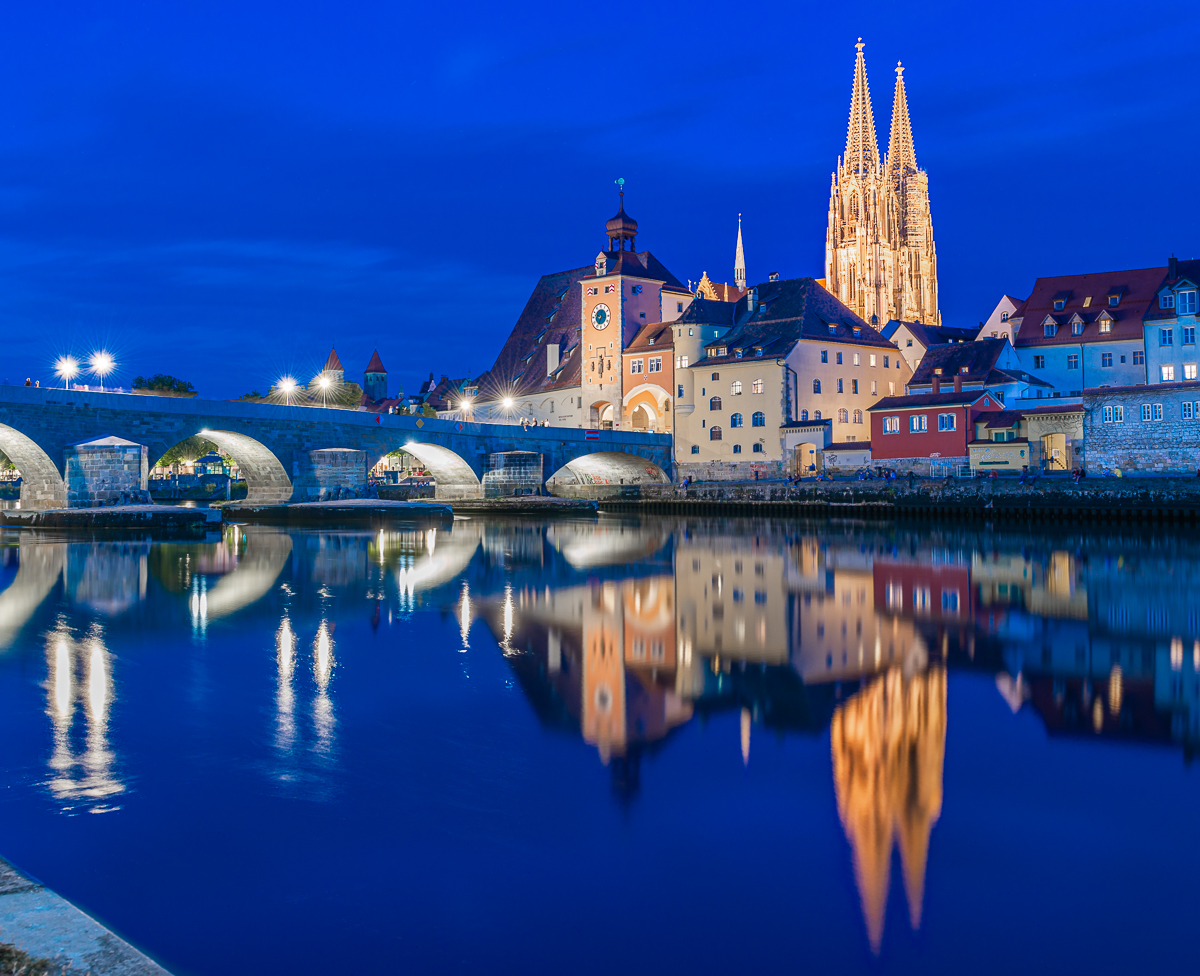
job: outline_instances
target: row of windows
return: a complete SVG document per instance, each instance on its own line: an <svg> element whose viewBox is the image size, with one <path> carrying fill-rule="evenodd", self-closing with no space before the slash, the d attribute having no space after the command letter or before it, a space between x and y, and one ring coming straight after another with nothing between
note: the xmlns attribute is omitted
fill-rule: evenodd
<svg viewBox="0 0 1200 976"><path fill-rule="evenodd" d="M909 416L910 426L910 433L926 432L928 428L928 415L922 414L913 414ZM938 414L938 431L956 431L956 414L952 413ZM885 416L883 420L883 434L895 434L900 432L900 416Z"/></svg>
<svg viewBox="0 0 1200 976"><path fill-rule="evenodd" d="M662 371L662 357L653 357L648 360L648 373L657 373ZM630 372L633 374L639 374L643 373L644 360L640 359L630 359Z"/></svg>
<svg viewBox="0 0 1200 976"><path fill-rule="evenodd" d="M1196 343L1196 327L1183 327L1180 329L1181 337L1181 344L1187 345ZM1159 328L1159 338L1160 346L1166 346L1173 345L1174 339L1174 328Z"/></svg>
<svg viewBox="0 0 1200 976"><path fill-rule="evenodd" d="M1080 356L1076 354L1068 354L1066 358L1066 369L1075 370L1080 368ZM1113 352L1103 352L1101 356L1100 366L1105 367L1113 367ZM1034 370L1046 369L1046 355L1034 355ZM1144 365L1145 359L1145 352L1133 351L1133 365ZM1124 365L1128 360L1125 354L1121 354L1119 362Z"/></svg>
<svg viewBox="0 0 1200 976"><path fill-rule="evenodd" d="M1164 365L1160 367L1160 377L1162 382L1172 382L1176 380L1176 368L1174 364L1169 365ZM1183 378L1186 380L1194 380L1198 378L1198 373L1197 364L1193 363L1189 364L1183 364Z"/></svg>
<svg viewBox="0 0 1200 976"><path fill-rule="evenodd" d="M846 423L851 422L849 413L847 409L839 409L837 417L838 421L842 423ZM853 410L853 423L858 424L863 424L863 411L859 409Z"/></svg>
<svg viewBox="0 0 1200 976"><path fill-rule="evenodd" d="M713 427L709 429L710 437L710 441L722 441L723 437L723 432L721 427ZM752 446L752 453L764 453L764 444L756 442ZM733 453L737 454L742 452L742 445L738 444L733 444ZM696 454L700 453L698 445L692 445L691 453Z"/></svg>
<svg viewBox="0 0 1200 976"><path fill-rule="evenodd" d="M752 426L757 427L761 427L765 426L765 413L760 411L752 413ZM735 428L744 426L744 421L742 413L733 413L730 417L730 426ZM721 399L717 397L710 398L710 410L721 410Z"/></svg>
<svg viewBox="0 0 1200 976"><path fill-rule="evenodd" d="M1197 314L1197 291L1189 291L1178 292L1178 303L1175 294L1168 293L1160 296L1160 309L1173 309L1178 304L1177 314Z"/></svg>
<svg viewBox="0 0 1200 976"><path fill-rule="evenodd" d="M876 367L878 364L878 358L876 354L869 354L867 358L869 367ZM856 352L852 354L852 365L857 366L862 365L861 360L861 354ZM890 363L891 359L890 355L882 355L882 364L883 368L890 368ZM821 363L829 363L828 350L821 350ZM844 363L842 352L836 352L836 357L835 362L840 365ZM896 357L895 365L897 369L901 368L900 357Z"/></svg>
<svg viewBox="0 0 1200 976"><path fill-rule="evenodd" d="M1159 403L1141 405L1141 421L1151 422L1164 420L1164 405ZM1180 414L1182 420L1200 420L1200 401L1183 401L1180 406ZM1122 423L1124 419L1124 410L1122 405L1110 405L1103 408L1102 415L1104 423Z"/></svg>
<svg viewBox="0 0 1200 976"><path fill-rule="evenodd" d="M814 394L822 394L822 383L820 379L814 379L812 383L812 389ZM856 379L851 379L850 384L850 392L855 395L859 394L859 381ZM840 394L845 393L845 386L843 377L836 380L836 392ZM870 381L870 391L871 395L878 395L878 381ZM894 381L888 381L888 395L895 395L895 385Z"/></svg>

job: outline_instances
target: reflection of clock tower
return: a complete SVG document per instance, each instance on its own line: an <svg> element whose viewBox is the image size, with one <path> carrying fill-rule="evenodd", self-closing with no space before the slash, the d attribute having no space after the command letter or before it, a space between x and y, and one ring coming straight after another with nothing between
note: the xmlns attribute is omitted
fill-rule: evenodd
<svg viewBox="0 0 1200 976"><path fill-rule="evenodd" d="M646 324L672 320L690 299L690 295L648 252L638 253L634 248L638 225L624 210L622 187L620 210L606 224L609 247L596 257L594 275L583 278L582 328L583 372L581 383L585 425L604 428L619 427L622 414L622 352Z"/></svg>

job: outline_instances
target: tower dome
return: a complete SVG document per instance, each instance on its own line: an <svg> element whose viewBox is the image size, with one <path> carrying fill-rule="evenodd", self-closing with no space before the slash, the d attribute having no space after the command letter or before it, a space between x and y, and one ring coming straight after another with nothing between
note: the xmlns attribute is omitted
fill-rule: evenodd
<svg viewBox="0 0 1200 976"><path fill-rule="evenodd" d="M623 180L619 180L620 190L620 203L618 213L607 221L606 230L610 245L610 251L623 250L625 241L629 241L629 249L634 251L634 242L638 227L637 222L625 212L623 205Z"/></svg>

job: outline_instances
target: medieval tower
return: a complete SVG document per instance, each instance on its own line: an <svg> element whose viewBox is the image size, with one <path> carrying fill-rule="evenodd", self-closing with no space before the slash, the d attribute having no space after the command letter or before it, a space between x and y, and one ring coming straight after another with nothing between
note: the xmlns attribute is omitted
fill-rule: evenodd
<svg viewBox="0 0 1200 976"><path fill-rule="evenodd" d="M862 38L858 41L846 148L832 177L825 261L826 285L831 292L879 330L891 319L939 325L936 260L929 201L927 173L917 167L901 64L897 66L890 137L886 157L880 157L863 53Z"/></svg>

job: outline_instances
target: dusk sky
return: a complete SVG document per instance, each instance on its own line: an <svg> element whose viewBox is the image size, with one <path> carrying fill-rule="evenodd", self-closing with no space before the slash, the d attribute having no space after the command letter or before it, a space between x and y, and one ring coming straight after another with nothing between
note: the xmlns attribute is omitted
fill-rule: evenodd
<svg viewBox="0 0 1200 976"><path fill-rule="evenodd" d="M1026 296L1037 276L1164 265L1169 255L1200 257L1197 5L1015 2L981 5L714 3L579 4L114 3L6 5L0 27L0 380L51 382L54 357L107 346L118 358L117 385L156 371L191 379L204 396L226 398L267 388L282 374L309 380L335 343L350 378L358 380L376 344L396 386L412 393L428 373L475 374L489 368L540 274L589 264L604 244L603 223L616 210L615 178L627 180L627 209L640 223L638 247L651 250L679 279L731 280L737 215L743 213L749 279L821 275L830 175L844 144L856 38L863 36L881 147L886 148L896 61L904 63L918 162L928 172L945 324L976 324L1003 293Z"/></svg>

